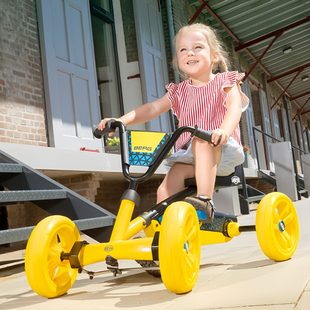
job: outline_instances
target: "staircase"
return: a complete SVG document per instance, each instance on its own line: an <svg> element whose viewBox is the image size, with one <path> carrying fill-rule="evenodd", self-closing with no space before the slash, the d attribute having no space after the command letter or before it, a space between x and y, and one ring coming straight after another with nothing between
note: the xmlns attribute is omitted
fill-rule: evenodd
<svg viewBox="0 0 310 310"><path fill-rule="evenodd" d="M264 182L274 187L276 187L276 182L275 173L269 170L264 170L262 169L257 171L258 178Z"/></svg>
<svg viewBox="0 0 310 310"><path fill-rule="evenodd" d="M276 187L276 176L274 172L268 170L264 170L260 169L262 170L258 170L258 178L268 184L274 187ZM298 174L299 188L299 194L304 197L308 199L309 195L308 191L303 187L305 187L303 177L299 175Z"/></svg>
<svg viewBox="0 0 310 310"><path fill-rule="evenodd" d="M0 151L0 183L5 189L5 191L0 191L0 206L7 206L22 202L29 201L53 215L63 215L74 221L78 229L93 238L100 242L108 241L116 218L113 214L107 211L50 178L15 159L3 151ZM4 230L0 230L0 245L20 241L24 241L28 239L34 227L25 227L21 228Z"/></svg>
<svg viewBox="0 0 310 310"><path fill-rule="evenodd" d="M247 199L248 203L252 202L256 202L262 200L265 195L264 193L254 188L248 184L244 185L246 186ZM239 186L238 187L239 195L243 197L244 197L243 186L241 185Z"/></svg>

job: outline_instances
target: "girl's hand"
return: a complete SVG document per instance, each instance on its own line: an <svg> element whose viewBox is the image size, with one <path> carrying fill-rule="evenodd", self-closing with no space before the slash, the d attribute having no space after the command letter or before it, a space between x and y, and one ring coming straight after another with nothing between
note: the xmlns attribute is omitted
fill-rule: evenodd
<svg viewBox="0 0 310 310"><path fill-rule="evenodd" d="M228 132L226 130L218 128L219 129L214 130L212 134L212 142L215 144L217 144L220 136L221 136L221 140L219 144L220 145L225 145L227 143L229 136Z"/></svg>
<svg viewBox="0 0 310 310"><path fill-rule="evenodd" d="M105 118L101 120L98 126L98 130L104 131L103 130L105 129L107 122L111 119L109 118Z"/></svg>
<svg viewBox="0 0 310 310"><path fill-rule="evenodd" d="M106 125L108 122L108 121L112 119L112 118L106 118L102 119L98 126L98 130L104 131L103 130L105 129ZM114 120L122 122L124 124L123 120L119 118L113 118L114 119ZM110 132L108 135L109 137L114 135L116 133L114 132Z"/></svg>

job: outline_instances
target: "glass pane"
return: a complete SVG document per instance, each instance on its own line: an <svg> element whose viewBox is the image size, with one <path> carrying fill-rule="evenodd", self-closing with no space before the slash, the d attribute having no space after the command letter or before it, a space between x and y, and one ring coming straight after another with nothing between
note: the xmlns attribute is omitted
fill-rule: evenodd
<svg viewBox="0 0 310 310"><path fill-rule="evenodd" d="M120 117L120 105L118 83L117 79L113 41L112 26L106 23L100 19L92 15L91 17L94 43L96 67L97 71L98 87L100 91L100 101L102 118L107 117Z"/></svg>
<svg viewBox="0 0 310 310"><path fill-rule="evenodd" d="M108 0L91 0L91 3L96 5L111 13L110 5L110 1Z"/></svg>

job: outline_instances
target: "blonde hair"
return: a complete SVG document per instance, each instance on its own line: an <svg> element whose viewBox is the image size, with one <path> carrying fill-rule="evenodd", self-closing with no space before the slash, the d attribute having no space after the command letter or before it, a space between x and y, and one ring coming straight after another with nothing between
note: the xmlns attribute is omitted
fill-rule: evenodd
<svg viewBox="0 0 310 310"><path fill-rule="evenodd" d="M190 30L194 30L199 32L204 35L210 47L211 55L213 55L216 53L219 55L217 63L222 70L227 72L229 63L228 58L228 53L225 46L217 36L214 29L210 27L200 23L194 23L196 24L187 25L181 28L176 35L174 40L176 44L179 37L185 32ZM178 65L177 58L177 53L176 51L172 63L173 67L179 74L188 78L180 69Z"/></svg>

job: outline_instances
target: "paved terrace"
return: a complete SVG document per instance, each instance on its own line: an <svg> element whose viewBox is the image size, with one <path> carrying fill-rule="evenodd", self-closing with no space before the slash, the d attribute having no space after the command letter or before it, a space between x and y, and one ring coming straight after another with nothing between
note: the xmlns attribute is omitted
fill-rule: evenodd
<svg viewBox="0 0 310 310"><path fill-rule="evenodd" d="M160 279L151 277L143 271L131 271L115 277L109 272L100 275L91 280L85 275L79 275L73 286L66 295L55 299L46 299L33 292L28 285L22 265L12 268L0 269L0 310L12 309L52 310L119 309L155 310L162 309L175 309L179 310L200 309L253 310L287 310L291 309L304 310L310 310L310 224L310 199L304 199L295 203L300 223L300 238L298 247L293 258L288 261L277 263L266 258L260 249L255 232L243 233L228 243L206 246L202 247L202 255L200 273L195 287L190 293L183 295L176 295L166 290ZM16 260L21 260L24 250L0 254L0 267L4 262L16 265ZM239 223L251 225L255 220L255 211L250 214L239 218ZM135 262L123 261L120 267L137 266ZM92 265L92 270L101 270L105 268L104 263Z"/></svg>

